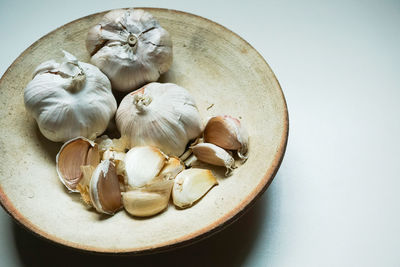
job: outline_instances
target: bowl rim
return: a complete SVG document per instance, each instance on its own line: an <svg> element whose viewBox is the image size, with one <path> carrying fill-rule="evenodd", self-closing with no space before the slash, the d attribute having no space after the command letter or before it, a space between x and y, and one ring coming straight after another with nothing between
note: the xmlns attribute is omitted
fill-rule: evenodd
<svg viewBox="0 0 400 267"><path fill-rule="evenodd" d="M219 219L195 232L183 236L166 242L160 243L155 246L148 246L126 249L110 249L84 245L57 237L42 230L31 222L19 212L9 199L0 184L0 204L9 215L20 225L37 236L59 246L67 247L75 250L98 254L141 255L150 254L167 251L178 248L190 245L213 235L231 224L241 217L244 213L248 211L267 189L273 180L283 160L287 146L289 131L289 117L287 103L280 84L274 73L267 62L260 53L243 38L229 29L218 23L198 15L183 11L165 8L145 7L134 7L134 9L142 9L148 11L166 11L174 13L192 16L210 23L219 28L238 38L245 43L247 47L255 51L257 55L266 65L270 71L274 81L276 82L283 101L284 114L283 123L283 132L282 137L273 161L260 182L244 200L233 209ZM104 14L115 9L111 9L87 15L71 21L56 28L43 36L34 42L17 57L4 73L0 80L0 84L21 57L30 52L35 44L54 32L68 25L75 23L88 17ZM125 9L130 7L120 8Z"/></svg>

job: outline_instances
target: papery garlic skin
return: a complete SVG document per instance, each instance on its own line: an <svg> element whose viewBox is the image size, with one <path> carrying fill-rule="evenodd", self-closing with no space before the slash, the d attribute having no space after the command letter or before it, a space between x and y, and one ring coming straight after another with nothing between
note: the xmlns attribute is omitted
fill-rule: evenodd
<svg viewBox="0 0 400 267"><path fill-rule="evenodd" d="M129 144L129 139L126 137L122 137L118 139L111 139L106 135L102 135L104 136L97 137L95 141L98 145L100 152L104 152L108 150L118 152L125 152L130 149Z"/></svg>
<svg viewBox="0 0 400 267"><path fill-rule="evenodd" d="M100 155L98 150L98 146L92 141L86 138L82 137L76 137L64 143L60 150L56 156L56 169L58 176L60 180L66 187L70 192L78 192L76 187L82 178L82 174L81 166L91 165L94 169L100 162Z"/></svg>
<svg viewBox="0 0 400 267"><path fill-rule="evenodd" d="M121 102L116 114L116 124L122 136L126 136L130 138L131 146L136 146L151 145L159 148L168 155L180 156L185 150L187 143L201 134L203 127L201 118L195 102L193 98L187 90L173 83L158 83L154 82L146 85L140 89L125 96Z"/></svg>
<svg viewBox="0 0 400 267"><path fill-rule="evenodd" d="M93 206L92 205L90 197L90 190L89 192L90 183L95 167L94 167L90 165L83 165L80 167L82 174L82 178L78 184L77 183L76 189L80 192L81 196L82 199L85 204L89 206Z"/></svg>
<svg viewBox="0 0 400 267"><path fill-rule="evenodd" d="M109 12L103 17L99 24L91 28L87 36L86 46L92 57L91 62L102 70L108 77L111 81L113 89L126 92L131 91L148 82L156 81L162 73L166 72L170 67L172 63L172 42L169 34L150 13L139 9L117 9Z"/></svg>
<svg viewBox="0 0 400 267"><path fill-rule="evenodd" d="M34 117L38 124L40 130L43 135L50 140L57 142L66 141L78 136L82 136L87 138L92 139L104 132L110 120L114 116L117 106L117 104L111 90L111 85L107 77L96 67L92 65L78 61L74 56L64 51L65 56L60 64L53 60L47 61L39 65L34 72L33 80L29 82L24 91L24 100L27 111Z"/></svg>

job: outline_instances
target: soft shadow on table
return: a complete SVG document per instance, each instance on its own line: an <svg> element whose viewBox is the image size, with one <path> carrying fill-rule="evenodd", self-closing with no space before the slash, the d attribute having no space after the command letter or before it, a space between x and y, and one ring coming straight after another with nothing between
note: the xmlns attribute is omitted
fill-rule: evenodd
<svg viewBox="0 0 400 267"><path fill-rule="evenodd" d="M267 190L259 200L238 220L220 232L210 237L195 244L189 246L158 254L139 256L120 256L102 255L85 253L55 245L32 234L14 222L13 223L13 232L15 239L16 250L24 266L94 266L98 267L107 266L212 266L242 266L253 247L257 242L262 227L269 227L268 221L271 208L273 204L272 197Z"/></svg>

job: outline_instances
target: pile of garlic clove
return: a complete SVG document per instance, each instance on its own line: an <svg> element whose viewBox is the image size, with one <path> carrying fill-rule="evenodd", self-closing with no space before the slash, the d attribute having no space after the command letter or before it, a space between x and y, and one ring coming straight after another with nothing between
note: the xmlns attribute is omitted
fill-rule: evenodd
<svg viewBox="0 0 400 267"><path fill-rule="evenodd" d="M82 137L75 138L65 143L61 148L56 158L57 171L60 179L70 192L79 192L83 201L88 205L94 207L98 212L112 215L123 207L131 216L146 217L155 215L167 209L170 199L176 207L184 209L190 207L202 198L213 186L218 185L218 180L211 170L193 167L195 161L199 161L216 166L225 166L227 171L226 176L235 166L235 160L232 152L236 152L239 158L244 158L248 145L248 136L238 120L230 116L217 116L210 119L206 126L201 140L197 139L196 143L181 154L181 158L170 154L166 154L157 147L150 145L143 145L131 146L130 138L125 135L118 139L111 139L106 136L102 136L93 141ZM190 166L184 163L182 159L193 157ZM230 149L226 151L222 146Z"/></svg>
<svg viewBox="0 0 400 267"><path fill-rule="evenodd" d="M176 84L156 82L160 75L168 70L172 63L172 42L169 34L150 13L137 9L118 9L108 13L88 33L86 44L93 65L79 61L71 54L65 51L61 63L51 59L39 65L34 72L34 77L24 90L25 107L34 117L42 134L54 142L65 142L56 157L56 170L60 180L70 192L79 193L83 202L100 213L112 215L124 208L131 216L146 217L155 215L167 209L172 197L172 202L179 210L191 207L209 192L219 181L207 164L226 168L226 176L236 167L235 158L244 162L247 158L249 136L239 120L227 115L211 117L204 126L194 98L186 89ZM113 139L103 134L114 119L121 137ZM118 107L112 89L127 93ZM200 167L195 165L200 162L205 163Z"/></svg>

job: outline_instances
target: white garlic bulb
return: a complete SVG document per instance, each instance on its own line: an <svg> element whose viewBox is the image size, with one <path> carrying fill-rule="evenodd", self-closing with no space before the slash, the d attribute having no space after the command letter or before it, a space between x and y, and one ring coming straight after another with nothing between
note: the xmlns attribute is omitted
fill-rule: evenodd
<svg viewBox="0 0 400 267"><path fill-rule="evenodd" d="M37 122L41 132L46 138L57 142L69 140L78 136L82 136L87 138L92 139L104 132L110 120L115 113L117 106L116 101L112 93L110 83L107 77L96 67L92 65L78 61L74 56L64 51L65 56L61 63L58 63L54 60L47 61L39 65L34 72L33 80L29 82L24 91L24 100L26 108L33 116Z"/></svg>
<svg viewBox="0 0 400 267"><path fill-rule="evenodd" d="M188 141L197 137L201 134L203 126L202 121L194 100L187 90L175 84L169 83L162 84L153 82L136 91L125 96L118 109L116 115L116 124L122 136L126 136L130 138L131 146L138 146L149 145L157 147L167 154L177 156L181 155L184 151Z"/></svg>
<svg viewBox="0 0 400 267"><path fill-rule="evenodd" d="M168 32L160 26L159 22L149 13L143 10L137 9L118 9L108 12L97 25L91 28L87 36L86 45L87 49L92 57L91 62L102 70L108 77L111 81L113 89L120 91L131 91L148 82L156 81L162 73L166 72L170 67L172 63L172 42Z"/></svg>

